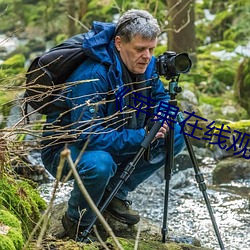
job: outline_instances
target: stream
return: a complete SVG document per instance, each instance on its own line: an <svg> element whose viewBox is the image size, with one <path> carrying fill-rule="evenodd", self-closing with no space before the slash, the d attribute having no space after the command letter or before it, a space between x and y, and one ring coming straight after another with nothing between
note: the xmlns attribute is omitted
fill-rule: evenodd
<svg viewBox="0 0 250 250"><path fill-rule="evenodd" d="M212 171L216 163L212 158L207 157L202 160L200 168L203 174L207 188L207 192L209 199L222 240L226 250L250 250L250 202L249 198L250 184L250 180L241 180L217 186L212 185ZM197 185L194 174L194 169L191 167L174 173L170 181L170 186L168 208L168 217L167 226L171 235L171 231L178 238L182 238L189 237L198 239L203 247L207 247L216 250L220 250L220 247L202 194ZM154 224L158 226L160 232L163 223L165 188L163 170L157 172L137 188L136 192L131 193L129 197L133 202L132 208L138 210L141 216L148 219ZM60 188L57 194L55 202L58 203L68 199L72 186L72 181ZM49 201L54 182L43 184L39 187L42 197L47 201Z"/></svg>

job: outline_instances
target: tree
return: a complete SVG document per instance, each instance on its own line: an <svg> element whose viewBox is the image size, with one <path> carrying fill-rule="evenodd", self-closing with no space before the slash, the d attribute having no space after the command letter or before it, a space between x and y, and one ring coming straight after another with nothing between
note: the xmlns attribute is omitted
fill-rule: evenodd
<svg viewBox="0 0 250 250"><path fill-rule="evenodd" d="M68 2L67 0L67 9L69 18L68 23L68 35L71 36L72 36L78 33L82 32L81 25L79 25L80 21L86 14L88 10L88 5L86 0L81 0L77 1L73 0L69 0Z"/></svg>
<svg viewBox="0 0 250 250"><path fill-rule="evenodd" d="M177 3L176 0L168 0L167 3L169 11L168 18L167 34L168 38L168 50L172 50L178 53L183 52L188 52L194 61L195 59L196 44L195 27L195 12L194 10L195 0L187 0L189 1L179 0Z"/></svg>

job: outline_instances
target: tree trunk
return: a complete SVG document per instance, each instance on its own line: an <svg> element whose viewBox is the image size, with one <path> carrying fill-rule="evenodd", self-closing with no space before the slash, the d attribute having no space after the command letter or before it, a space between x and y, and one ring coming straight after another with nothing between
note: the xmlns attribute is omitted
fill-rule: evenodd
<svg viewBox="0 0 250 250"><path fill-rule="evenodd" d="M79 1L79 6L78 17L80 21L85 14L86 14L88 9L87 6L88 5L87 0L83 0Z"/></svg>
<svg viewBox="0 0 250 250"><path fill-rule="evenodd" d="M69 20L68 23L68 32L69 36L72 36L76 34L76 22L75 20L77 19L76 14L76 5L75 0L69 0L67 4L68 15L70 16L68 20Z"/></svg>
<svg viewBox="0 0 250 250"><path fill-rule="evenodd" d="M176 52L177 53L185 52L189 53L189 54L193 61L197 60L196 59L196 49L195 26L195 9L194 11L195 0L182 0L178 1L174 0L168 0L167 3L169 11L168 37L168 49Z"/></svg>

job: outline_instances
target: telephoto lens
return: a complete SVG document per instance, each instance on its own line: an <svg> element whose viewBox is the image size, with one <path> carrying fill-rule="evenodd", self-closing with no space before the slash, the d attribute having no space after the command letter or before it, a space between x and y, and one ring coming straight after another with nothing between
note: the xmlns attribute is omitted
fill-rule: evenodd
<svg viewBox="0 0 250 250"><path fill-rule="evenodd" d="M192 62L188 54L184 53L176 54L176 52L170 51L166 52L165 52L157 58L156 62L156 66L157 72L158 74L166 77L166 79L170 79L178 76L182 73L188 73L191 68L192 64Z"/></svg>

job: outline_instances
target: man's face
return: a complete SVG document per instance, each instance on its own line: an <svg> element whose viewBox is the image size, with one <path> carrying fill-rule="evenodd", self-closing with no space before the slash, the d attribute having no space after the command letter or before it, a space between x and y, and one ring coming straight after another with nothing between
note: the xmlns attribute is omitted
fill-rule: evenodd
<svg viewBox="0 0 250 250"><path fill-rule="evenodd" d="M157 43L157 39L152 40L148 40L144 39L139 35L136 35L130 42L126 43L122 41L121 37L117 36L115 38L115 45L120 54L122 60L130 72L134 73L135 74L142 74L145 72L153 54L154 48L155 48Z"/></svg>

